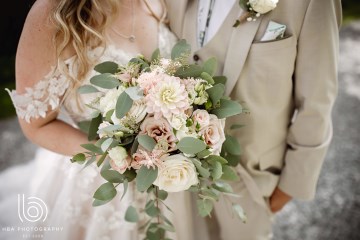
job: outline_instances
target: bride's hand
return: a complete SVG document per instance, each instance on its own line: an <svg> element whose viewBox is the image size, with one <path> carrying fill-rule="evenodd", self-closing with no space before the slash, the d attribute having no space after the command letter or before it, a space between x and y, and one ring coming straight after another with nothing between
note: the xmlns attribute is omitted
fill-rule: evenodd
<svg viewBox="0 0 360 240"><path fill-rule="evenodd" d="M281 210L292 198L292 197L287 194L280 189L277 186L270 198L270 207L272 212L275 213Z"/></svg>

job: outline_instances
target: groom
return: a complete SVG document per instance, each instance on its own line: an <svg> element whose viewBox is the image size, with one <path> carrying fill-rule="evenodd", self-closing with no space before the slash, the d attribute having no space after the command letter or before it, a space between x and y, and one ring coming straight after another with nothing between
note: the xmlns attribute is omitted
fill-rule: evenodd
<svg viewBox="0 0 360 240"><path fill-rule="evenodd" d="M273 214L281 210L286 203L293 199L311 200L315 194L317 181L326 152L332 137L331 111L337 92L338 31L341 20L341 0L278 0L252 0L259 12L265 12L255 21L247 21L245 12L240 6L238 0L167 0L171 30L180 38L185 38L193 47L193 61L201 64L204 59L214 56L218 59L218 74L227 76L226 92L232 99L236 99L249 109L251 113L232 118L227 123L227 127L235 123L246 125L234 133L241 145L243 152L238 169L242 181L234 186L234 190L243 197L233 199L241 204L247 214L248 219L246 224L233 217L229 204L225 201L220 201L215 207L215 217L221 236L213 239L236 240L270 239L271 235L271 219ZM246 19L238 27L232 27L239 16Z"/></svg>

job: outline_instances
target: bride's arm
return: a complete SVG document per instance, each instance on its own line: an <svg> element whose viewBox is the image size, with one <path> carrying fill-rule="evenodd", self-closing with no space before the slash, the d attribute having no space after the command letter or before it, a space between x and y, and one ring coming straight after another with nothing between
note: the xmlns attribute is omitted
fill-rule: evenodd
<svg viewBox="0 0 360 240"><path fill-rule="evenodd" d="M52 6L49 4L53 1L43 0L37 0L31 10L25 23L18 47L16 59L16 92L20 95L26 91L26 88L31 88L49 72L52 66L56 65L56 50L52 40L55 32L55 28L51 23L50 18L50 14ZM20 125L24 133L29 140L45 148L58 153L66 155L71 155L84 150L78 145L88 142L85 134L69 125L57 119L58 111L47 111L46 117L32 118L30 123L19 117ZM74 54L70 50L66 52L68 56Z"/></svg>

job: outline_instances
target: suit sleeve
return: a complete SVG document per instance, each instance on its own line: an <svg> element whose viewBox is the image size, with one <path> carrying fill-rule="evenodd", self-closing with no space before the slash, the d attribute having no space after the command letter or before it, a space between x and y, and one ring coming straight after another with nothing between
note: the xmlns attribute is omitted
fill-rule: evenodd
<svg viewBox="0 0 360 240"><path fill-rule="evenodd" d="M331 112L337 93L337 72L339 37L339 28L342 17L340 0L310 0L308 8L305 15L304 20L298 39L298 51L294 75L294 99L297 114L289 127L287 139L288 148L285 157L285 165L281 174L279 184L279 188L286 193L295 198L305 200L310 200L314 198L318 179L323 162L332 137L332 129Z"/></svg>

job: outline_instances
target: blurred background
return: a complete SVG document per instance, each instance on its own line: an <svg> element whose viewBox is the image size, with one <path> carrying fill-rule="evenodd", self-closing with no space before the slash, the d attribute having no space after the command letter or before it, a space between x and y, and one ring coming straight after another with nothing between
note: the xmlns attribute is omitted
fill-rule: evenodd
<svg viewBox="0 0 360 240"><path fill-rule="evenodd" d="M285 207L281 213L277 214L276 223L274 227L275 240L360 240L360 106L360 0L343 0L344 21L340 34L339 93L333 112L334 137L320 177L317 195L314 201L310 202L293 201ZM0 16L0 30L3 34L0 40L0 172L5 171L11 166L26 163L31 160L37 148L25 139L15 117L15 113L9 95L2 89L6 88L15 89L14 65L16 48L25 18L34 0L12 0L7 2Z"/></svg>

